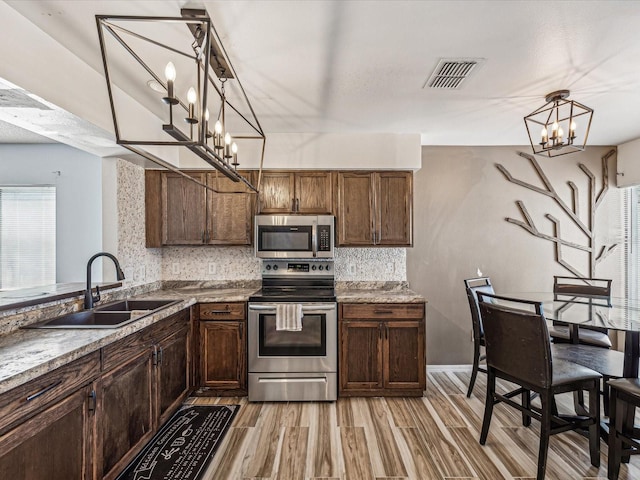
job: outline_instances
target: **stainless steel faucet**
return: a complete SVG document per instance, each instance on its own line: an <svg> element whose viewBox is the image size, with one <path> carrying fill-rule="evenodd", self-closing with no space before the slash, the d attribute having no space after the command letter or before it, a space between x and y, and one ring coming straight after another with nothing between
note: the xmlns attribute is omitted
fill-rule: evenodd
<svg viewBox="0 0 640 480"><path fill-rule="evenodd" d="M119 281L124 280L125 276L116 257L108 252L99 252L90 258L87 264L87 284L84 299L84 309L92 309L94 302L98 302L100 299L100 294L99 287L96 285L96 294L92 295L91 282L91 270L93 261L100 256L104 256L110 258L114 263L116 268L117 280Z"/></svg>

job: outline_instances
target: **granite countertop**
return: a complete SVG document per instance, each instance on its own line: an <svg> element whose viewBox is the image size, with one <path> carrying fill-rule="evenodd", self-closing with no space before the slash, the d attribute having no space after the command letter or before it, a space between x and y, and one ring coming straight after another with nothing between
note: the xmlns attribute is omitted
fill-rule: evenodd
<svg viewBox="0 0 640 480"><path fill-rule="evenodd" d="M336 286L336 293L337 301L341 303L422 303L427 301L424 297L409 289L407 282L339 282Z"/></svg>
<svg viewBox="0 0 640 480"><path fill-rule="evenodd" d="M211 282L188 283L182 282L165 282L160 289L132 296L130 298L176 299L182 302L117 329L16 329L0 336L0 394L25 383L37 377L142 329L175 313L197 303L216 302L244 302L261 287L259 282L251 282L231 284L231 288L225 288L230 284ZM351 303L416 303L425 302L424 297L410 290L405 282L339 282L336 286L336 294L338 302ZM22 315L16 323L21 326L33 322L26 313ZM31 310L32 315L40 312ZM65 312L57 311L55 316Z"/></svg>
<svg viewBox="0 0 640 480"><path fill-rule="evenodd" d="M190 306L200 302L244 302L256 291L256 287L246 288L185 288L158 290L135 296L135 298L174 299L183 300L175 305L161 310L156 313L116 329L19 329L0 336L0 394L25 383L35 378L142 329Z"/></svg>

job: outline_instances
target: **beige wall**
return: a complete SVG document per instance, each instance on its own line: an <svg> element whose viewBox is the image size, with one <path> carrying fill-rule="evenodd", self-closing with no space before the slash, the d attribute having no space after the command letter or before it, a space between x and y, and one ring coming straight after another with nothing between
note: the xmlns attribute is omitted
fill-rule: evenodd
<svg viewBox="0 0 640 480"><path fill-rule="evenodd" d="M471 325L470 314L464 290L463 279L475 276L478 268L491 278L496 292L538 291L551 289L554 275L567 275L567 271L555 261L553 242L535 237L518 226L505 221L505 216L523 220L515 202L522 199L540 232L553 236L551 222L543 216L549 213L560 220L563 239L584 244L585 238L551 198L509 182L494 165L499 162L515 177L542 187L542 183L527 160L518 155L517 151L529 152L525 147L422 147L422 169L415 174L414 203L414 248L407 249L407 277L412 288L427 297L427 363L445 365L468 364L472 359ZM554 187L567 204L571 205L570 190L566 181L571 180L577 185L581 199L579 204L581 216L587 223L588 177L578 168L578 163L584 163L596 177L596 192L602 183L601 157L612 149L608 147L593 147L584 152L551 159L536 157ZM622 241L621 218L623 211L624 190L615 188L615 154L608 163L610 188L596 215L597 246ZM624 292L623 249L621 244L612 254L597 266L596 275L614 279L614 292ZM588 274L587 257L564 248L563 254L578 268Z"/></svg>

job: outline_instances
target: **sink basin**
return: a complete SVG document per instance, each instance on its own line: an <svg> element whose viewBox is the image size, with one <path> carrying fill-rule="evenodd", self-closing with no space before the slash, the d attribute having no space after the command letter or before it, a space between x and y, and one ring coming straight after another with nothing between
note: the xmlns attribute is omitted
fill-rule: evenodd
<svg viewBox="0 0 640 480"><path fill-rule="evenodd" d="M85 310L64 315L53 319L47 320L23 327L24 328L117 328L134 320L140 317L132 317L131 312L98 312L94 310Z"/></svg>
<svg viewBox="0 0 640 480"><path fill-rule="evenodd" d="M30 329L52 328L63 329L76 329L117 328L154 313L162 309L180 302L180 300L122 300L103 305L90 310L85 310L64 315L53 319L47 320L22 327Z"/></svg>
<svg viewBox="0 0 640 480"><path fill-rule="evenodd" d="M159 310L175 304L179 302L179 300L159 300L152 299L148 300L126 300L118 301L95 307L95 312L109 312L118 311L123 312L140 311Z"/></svg>

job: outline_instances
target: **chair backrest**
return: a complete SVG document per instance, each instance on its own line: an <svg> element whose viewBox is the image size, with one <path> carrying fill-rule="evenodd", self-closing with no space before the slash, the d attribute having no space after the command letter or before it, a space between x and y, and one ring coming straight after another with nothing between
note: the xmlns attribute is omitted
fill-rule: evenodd
<svg viewBox="0 0 640 480"><path fill-rule="evenodd" d="M477 293L481 292L493 294L494 290L489 277L477 277L464 280L466 291L471 313L475 339L481 338L484 334L482 322L478 305Z"/></svg>
<svg viewBox="0 0 640 480"><path fill-rule="evenodd" d="M553 288L554 294L559 295L589 296L604 297L611 298L611 288L612 280L608 279L577 277L554 276L554 284Z"/></svg>
<svg viewBox="0 0 640 480"><path fill-rule="evenodd" d="M487 365L511 377L535 386L547 388L551 385L552 377L552 368L549 335L541 303L488 294L480 292L478 296L480 314L484 325L486 357Z"/></svg>

